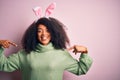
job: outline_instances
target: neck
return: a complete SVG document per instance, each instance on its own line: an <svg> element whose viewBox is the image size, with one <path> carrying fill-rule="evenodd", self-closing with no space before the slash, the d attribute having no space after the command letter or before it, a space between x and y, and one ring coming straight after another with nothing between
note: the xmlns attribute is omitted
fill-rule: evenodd
<svg viewBox="0 0 120 80"><path fill-rule="evenodd" d="M46 44L48 45L43 45L39 43L37 46L36 51L41 53L51 50L55 49L54 48L54 47L52 43Z"/></svg>

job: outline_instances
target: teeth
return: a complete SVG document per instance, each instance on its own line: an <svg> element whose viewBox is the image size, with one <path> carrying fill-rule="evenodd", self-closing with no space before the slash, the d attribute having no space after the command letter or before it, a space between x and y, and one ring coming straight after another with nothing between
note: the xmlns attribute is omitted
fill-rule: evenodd
<svg viewBox="0 0 120 80"><path fill-rule="evenodd" d="M40 37L44 40L46 40L48 38L46 37Z"/></svg>

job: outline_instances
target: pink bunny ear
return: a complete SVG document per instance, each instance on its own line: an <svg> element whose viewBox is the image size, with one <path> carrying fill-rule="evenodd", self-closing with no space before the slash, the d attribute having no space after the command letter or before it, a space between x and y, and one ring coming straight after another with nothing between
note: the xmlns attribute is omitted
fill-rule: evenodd
<svg viewBox="0 0 120 80"><path fill-rule="evenodd" d="M45 16L48 17L49 17L51 13L52 13L56 6L56 5L55 1L54 3L51 3L48 7L45 12Z"/></svg>
<svg viewBox="0 0 120 80"><path fill-rule="evenodd" d="M38 18L40 18L42 14L42 10L41 7L36 7L34 8L33 9L33 10L35 14Z"/></svg>

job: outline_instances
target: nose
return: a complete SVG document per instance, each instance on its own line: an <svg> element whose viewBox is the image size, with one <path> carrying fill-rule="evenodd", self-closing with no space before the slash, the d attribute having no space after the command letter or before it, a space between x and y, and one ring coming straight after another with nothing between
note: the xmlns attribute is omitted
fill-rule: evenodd
<svg viewBox="0 0 120 80"><path fill-rule="evenodd" d="M47 33L44 29L42 33L42 34L46 34Z"/></svg>

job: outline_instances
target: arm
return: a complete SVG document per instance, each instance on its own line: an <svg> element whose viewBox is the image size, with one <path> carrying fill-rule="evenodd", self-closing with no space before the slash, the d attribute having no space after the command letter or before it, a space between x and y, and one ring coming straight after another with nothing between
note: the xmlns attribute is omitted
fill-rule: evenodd
<svg viewBox="0 0 120 80"><path fill-rule="evenodd" d="M19 54L12 54L12 55L10 55L8 58L3 53L4 52L4 48L8 48L10 46L10 44L13 44L12 43L8 41L6 42L6 40L0 40L0 44L1 46L0 46L0 71L6 71L6 72L11 72L15 70L20 69L20 64L19 64ZM5 47L3 48L3 47ZM8 43L8 44L7 43Z"/></svg>
<svg viewBox="0 0 120 80"><path fill-rule="evenodd" d="M89 55L88 57L88 53L86 52L88 52L86 47L80 46L76 46L78 45L75 46L70 48L67 50L72 50L72 48L74 53L75 51L75 55L77 53L81 53L79 60L80 61L78 61L74 59L73 58L69 53L67 53L68 55L67 59L66 62L67 60L67 65L66 70L75 74L78 75L86 74L90 68L92 64L92 59Z"/></svg>

